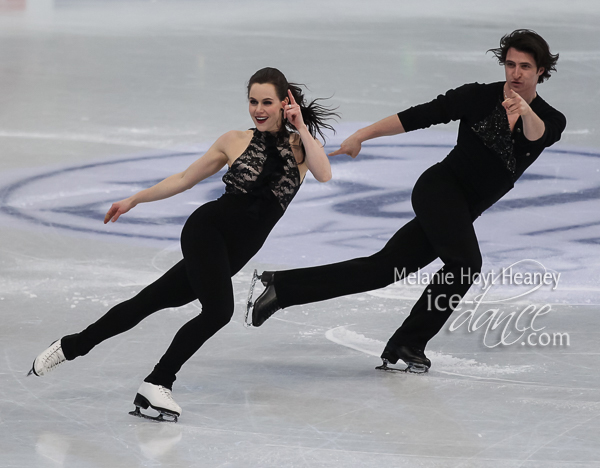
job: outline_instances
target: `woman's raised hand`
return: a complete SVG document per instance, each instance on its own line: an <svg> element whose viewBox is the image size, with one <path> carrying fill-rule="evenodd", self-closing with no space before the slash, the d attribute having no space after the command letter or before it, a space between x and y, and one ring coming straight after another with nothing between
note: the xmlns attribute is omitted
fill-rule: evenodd
<svg viewBox="0 0 600 468"><path fill-rule="evenodd" d="M120 201L113 203L111 207L108 211L104 219L104 224L106 224L110 221L115 222L122 214L126 213L136 205L129 199L125 199Z"/></svg>
<svg viewBox="0 0 600 468"><path fill-rule="evenodd" d="M296 102L290 90L288 89L289 104L285 105L284 110L284 117L298 130L305 126L302 116L300 106Z"/></svg>

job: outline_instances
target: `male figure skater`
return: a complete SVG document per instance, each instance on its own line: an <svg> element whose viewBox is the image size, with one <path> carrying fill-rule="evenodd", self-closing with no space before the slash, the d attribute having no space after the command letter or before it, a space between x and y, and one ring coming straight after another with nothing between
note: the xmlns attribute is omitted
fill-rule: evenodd
<svg viewBox="0 0 600 468"><path fill-rule="evenodd" d="M279 309L384 287L399 279L394 272L410 274L440 258L444 263L413 308L409 316L389 340L382 355L384 367L401 359L407 364L407 371L426 372L432 364L424 353L425 346L440 330L481 271L482 259L473 225L474 220L514 187L514 183L545 149L559 140L566 125L565 116L545 102L537 93L537 85L549 78L559 57L551 54L547 42L532 30L517 30L502 37L499 48L491 49L505 70L505 81L488 84L470 83L449 91L430 102L410 108L359 130L344 141L339 149L329 155L349 154L353 159L359 154L362 142L378 137L398 134L453 120L460 120L457 144L443 161L427 169L416 182L412 194L412 203L416 216L396 233L380 251L370 256L318 267L263 273L260 278L266 288L255 302L252 317L253 326L259 326Z"/></svg>

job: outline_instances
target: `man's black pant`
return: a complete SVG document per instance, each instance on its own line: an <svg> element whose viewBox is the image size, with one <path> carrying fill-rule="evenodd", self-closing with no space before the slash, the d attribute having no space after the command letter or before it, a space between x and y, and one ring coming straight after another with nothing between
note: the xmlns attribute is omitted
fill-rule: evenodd
<svg viewBox="0 0 600 468"><path fill-rule="evenodd" d="M450 170L441 163L431 167L420 176L412 192L412 203L416 217L405 225L390 239L382 250L370 256L323 266L276 272L274 283L280 307L310 303L384 287L440 258L444 263L413 308L409 316L390 339L392 343L424 349L427 343L443 326L460 300L471 286L474 278L481 270L482 259L472 221L478 216L472 211L476 201L474 196L465 190Z"/></svg>

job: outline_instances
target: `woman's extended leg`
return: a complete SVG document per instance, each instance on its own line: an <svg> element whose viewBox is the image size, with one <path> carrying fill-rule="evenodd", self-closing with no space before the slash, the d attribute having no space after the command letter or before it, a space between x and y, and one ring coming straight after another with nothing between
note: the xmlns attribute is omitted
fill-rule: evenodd
<svg viewBox="0 0 600 468"><path fill-rule="evenodd" d="M196 299L195 293L190 286L185 269L184 261L180 261L157 280L145 288L132 298L115 306L97 321L79 333L62 337L62 349L67 360L71 360L79 356L85 355L95 346L107 339L131 329L148 316L157 311L165 308L182 306Z"/></svg>
<svg viewBox="0 0 600 468"><path fill-rule="evenodd" d="M192 284L195 295L200 301L202 305L202 312L182 326L175 336L172 342L152 372L144 381L171 388L178 372L183 364L212 336L230 321L234 310L234 303L231 279L231 271L227 246L220 232L214 226L204 226L200 231L195 233L193 241L188 243L186 233L182 234L182 244L188 281Z"/></svg>
<svg viewBox="0 0 600 468"><path fill-rule="evenodd" d="M185 362L212 336L230 321L234 311L234 301L231 277L239 271L261 247L278 217L269 214L272 210L265 210L267 215L251 218L247 213L247 204L254 199L246 198L227 197L218 201L207 204L190 216L182 232L181 243L188 283L202 304L202 312L183 326L177 333L168 349L145 381L153 384L171 388L177 373ZM242 224L245 228L239 229Z"/></svg>

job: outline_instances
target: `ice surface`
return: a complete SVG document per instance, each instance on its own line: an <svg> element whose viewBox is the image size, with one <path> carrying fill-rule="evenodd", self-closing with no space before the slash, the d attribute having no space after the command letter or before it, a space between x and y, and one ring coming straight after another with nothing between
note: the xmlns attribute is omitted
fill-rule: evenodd
<svg viewBox="0 0 600 468"><path fill-rule="evenodd" d="M600 51L600 4L587 1L424 2L372 1L128 1L0 0L0 308L2 315L0 334L0 467L391 467L576 468L600 466L600 380L597 376L600 290L599 211L600 136L597 113ZM252 271L322 264L374 253L411 216L410 191L419 173L445 155L456 139L455 124L366 143L359 159L333 158L333 180L323 185L309 178L259 254L234 279L236 310L233 321L203 347L179 374L173 394L185 413L177 424L156 424L129 417L135 391L183 323L201 311L197 303L155 314L130 332L109 341L44 378L25 377L35 355L59 336L81 330L113 305L130 297L180 259L178 240L182 223L194 208L224 191L218 175L177 197L137 208L110 226L100 222L110 203L186 167L227 130L249 128L244 87L251 73L264 66L279 66L291 80L308 84L310 97L330 97L343 116L327 146L332 149L355 129L466 82L503 80L503 72L488 52L505 32L522 27L537 29L560 55L557 74L538 88L541 96L566 114L569 124L561 142L541 156L507 197L475 222L487 273L497 274L512 264L516 274L560 273L558 284L531 285L499 284L488 290L477 284L426 352L434 364L428 375L392 375L374 370L384 345L421 293L424 285L408 283L279 312L260 329L243 328L243 308Z"/></svg>

